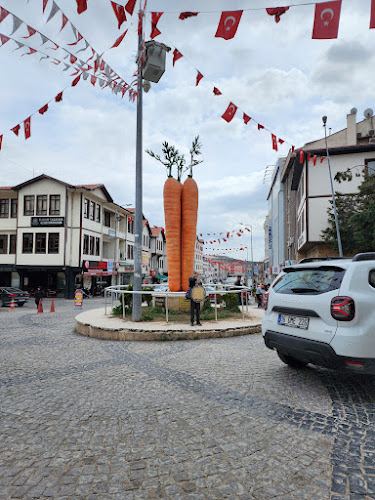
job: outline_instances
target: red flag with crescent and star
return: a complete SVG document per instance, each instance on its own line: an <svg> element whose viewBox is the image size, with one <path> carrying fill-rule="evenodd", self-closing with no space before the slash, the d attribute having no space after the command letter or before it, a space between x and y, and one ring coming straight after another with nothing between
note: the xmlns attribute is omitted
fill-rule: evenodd
<svg viewBox="0 0 375 500"><path fill-rule="evenodd" d="M338 37L338 33L342 0L335 0L329 2L317 3L315 7L315 13L312 39L333 39Z"/></svg>
<svg viewBox="0 0 375 500"><path fill-rule="evenodd" d="M272 138L272 146L275 151L278 151L277 138L274 134L271 134Z"/></svg>
<svg viewBox="0 0 375 500"><path fill-rule="evenodd" d="M26 139L30 138L31 134L31 130L30 128L31 122L31 116L24 120L24 125L25 139Z"/></svg>
<svg viewBox="0 0 375 500"><path fill-rule="evenodd" d="M111 4L117 19L118 23L118 28L119 30L122 24L122 23L126 21L126 16L125 9L123 6L111 1Z"/></svg>
<svg viewBox="0 0 375 500"><path fill-rule="evenodd" d="M181 12L179 16L180 21L181 20L184 20L190 17L193 17L198 15L198 12L192 12L188 11L186 12Z"/></svg>
<svg viewBox="0 0 375 500"><path fill-rule="evenodd" d="M226 110L222 116L223 119L229 123L233 118L237 110L237 106L236 106L231 102Z"/></svg>
<svg viewBox="0 0 375 500"><path fill-rule="evenodd" d="M175 49L173 53L173 66L174 66L176 61L182 57L184 56L178 51L180 50L176 49Z"/></svg>
<svg viewBox="0 0 375 500"><path fill-rule="evenodd" d="M222 12L220 21L216 32L215 37L221 37L226 40L231 39L235 36L243 11L239 10L237 11L230 11Z"/></svg>
<svg viewBox="0 0 375 500"><path fill-rule="evenodd" d="M42 116L48 109L48 104L45 104L41 109L40 107L39 112Z"/></svg>
<svg viewBox="0 0 375 500"><path fill-rule="evenodd" d="M164 12L151 12L152 19L151 20L151 26L152 30L151 31L150 38L153 39L157 36L161 34L161 31L157 28L157 24L159 20L163 13Z"/></svg>
<svg viewBox="0 0 375 500"><path fill-rule="evenodd" d="M275 21L277 24L280 20L280 16L289 10L289 6L287 7L282 7L270 8L266 8L267 13L271 16L275 15Z"/></svg>
<svg viewBox="0 0 375 500"><path fill-rule="evenodd" d="M15 134L16 135L18 136L19 134L20 126L19 124L17 125L11 129Z"/></svg>
<svg viewBox="0 0 375 500"><path fill-rule="evenodd" d="M135 8L136 0L129 0L125 6L125 9L132 17L134 9Z"/></svg>
<svg viewBox="0 0 375 500"><path fill-rule="evenodd" d="M1 152L2 145L3 135L0 135L0 150Z"/></svg>
<svg viewBox="0 0 375 500"><path fill-rule="evenodd" d="M196 78L196 85L197 87L199 83L203 77L203 75L198 71Z"/></svg>
<svg viewBox="0 0 375 500"><path fill-rule="evenodd" d="M87 0L76 0L77 4L77 13L80 14L85 11L87 10ZM44 11L45 5L48 1L43 0L43 13Z"/></svg>

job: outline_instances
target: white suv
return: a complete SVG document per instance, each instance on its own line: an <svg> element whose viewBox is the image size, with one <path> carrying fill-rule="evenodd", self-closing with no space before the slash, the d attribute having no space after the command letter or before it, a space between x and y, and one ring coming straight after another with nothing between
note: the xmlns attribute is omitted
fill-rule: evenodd
<svg viewBox="0 0 375 500"><path fill-rule="evenodd" d="M304 259L298 264L284 269L272 284L263 301L265 312L262 324L262 332L266 346L276 350L281 360L292 367L302 367L310 363L330 368L355 370L364 373L375 373L375 253L358 254L352 259Z"/></svg>

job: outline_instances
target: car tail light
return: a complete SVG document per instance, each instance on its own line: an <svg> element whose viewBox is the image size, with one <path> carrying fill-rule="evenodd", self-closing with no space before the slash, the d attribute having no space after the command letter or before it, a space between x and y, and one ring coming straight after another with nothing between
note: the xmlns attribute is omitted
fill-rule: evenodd
<svg viewBox="0 0 375 500"><path fill-rule="evenodd" d="M354 318L355 314L355 306L354 301L352 298L345 296L337 296L331 300L331 316L335 319L341 321L350 321Z"/></svg>
<svg viewBox="0 0 375 500"><path fill-rule="evenodd" d="M17 295L15 294L9 294L9 297L17 297Z"/></svg>
<svg viewBox="0 0 375 500"><path fill-rule="evenodd" d="M263 294L262 299L262 306L266 311L268 307L268 305L269 293L267 292Z"/></svg>

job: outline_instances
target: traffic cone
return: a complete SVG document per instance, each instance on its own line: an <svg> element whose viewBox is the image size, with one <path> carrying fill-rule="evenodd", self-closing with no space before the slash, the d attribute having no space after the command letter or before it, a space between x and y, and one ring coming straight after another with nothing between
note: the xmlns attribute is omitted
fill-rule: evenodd
<svg viewBox="0 0 375 500"><path fill-rule="evenodd" d="M52 298L50 313L54 313L55 311L54 303L54 299Z"/></svg>
<svg viewBox="0 0 375 500"><path fill-rule="evenodd" d="M14 310L15 308L15 304L14 299L13 297L11 302L10 309L10 310Z"/></svg>
<svg viewBox="0 0 375 500"><path fill-rule="evenodd" d="M40 299L39 302L38 307L37 314L43 313L42 299Z"/></svg>

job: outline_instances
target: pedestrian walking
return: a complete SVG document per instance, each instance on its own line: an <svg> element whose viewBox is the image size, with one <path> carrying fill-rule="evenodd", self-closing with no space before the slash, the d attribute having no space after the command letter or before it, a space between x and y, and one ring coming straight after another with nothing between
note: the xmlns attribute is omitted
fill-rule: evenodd
<svg viewBox="0 0 375 500"><path fill-rule="evenodd" d="M237 287L242 287L243 285L243 283L241 282L241 278L240 274L237 278L236 282L233 284ZM239 291L238 294L238 301L239 305L242 305L242 291Z"/></svg>
<svg viewBox="0 0 375 500"><path fill-rule="evenodd" d="M258 304L258 308L260 308L262 304L262 299L264 291L264 285L260 284L258 284L258 286L256 290L256 299Z"/></svg>
<svg viewBox="0 0 375 500"><path fill-rule="evenodd" d="M196 325L201 327L200 318L200 302L196 302L192 299L191 294L192 288L196 285L201 285L201 281L199 278L199 272L194 272L192 276L189 277L189 287L186 293L186 298L190 299L190 314L191 326L194 326L194 317L196 320Z"/></svg>
<svg viewBox="0 0 375 500"><path fill-rule="evenodd" d="M43 289L39 286L38 286L36 291L35 292L34 296L35 298L35 303L38 310L40 300L44 297L44 293Z"/></svg>

